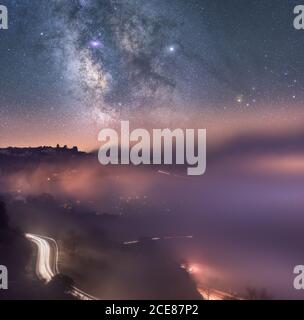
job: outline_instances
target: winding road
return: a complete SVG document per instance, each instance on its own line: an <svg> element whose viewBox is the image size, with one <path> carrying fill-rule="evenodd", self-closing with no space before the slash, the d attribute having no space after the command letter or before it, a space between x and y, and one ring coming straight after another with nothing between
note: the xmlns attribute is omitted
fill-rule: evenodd
<svg viewBox="0 0 304 320"><path fill-rule="evenodd" d="M29 234L25 234L26 238L32 242L37 246L38 250L36 264L36 274L39 279L47 283L51 281L56 275L60 273L58 266L59 254L59 250L57 242L53 238L27 233ZM218 290L212 289L206 290L199 286L196 288L203 298L209 300L225 300L228 298L233 299L239 299L239 298ZM82 300L99 300L93 296L88 294L81 290L73 286L70 294L76 298ZM157 240L193 239L193 236L192 236L172 236L168 237L155 237L147 240L159 241ZM132 245L136 244L141 243L141 240L134 240L122 243L125 245ZM191 273L188 269L187 272ZM183 265L182 268L186 268Z"/></svg>
<svg viewBox="0 0 304 320"><path fill-rule="evenodd" d="M38 249L36 265L36 274L40 280L44 281L47 283L51 281L59 272L58 264L59 254L58 243L53 239L48 237L27 233L29 234L25 234L26 238L32 242L36 245ZM70 292L71 295L81 300L98 300L98 299L73 286Z"/></svg>

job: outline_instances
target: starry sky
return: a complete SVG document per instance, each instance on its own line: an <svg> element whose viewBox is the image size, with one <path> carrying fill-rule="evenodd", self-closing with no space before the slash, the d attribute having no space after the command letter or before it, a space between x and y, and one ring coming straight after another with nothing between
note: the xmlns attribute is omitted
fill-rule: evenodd
<svg viewBox="0 0 304 320"><path fill-rule="evenodd" d="M89 150L98 146L97 133L101 128L122 120L131 120L143 126L208 127L213 134L214 140L229 133L240 134L247 129L261 131L283 132L303 126L304 118L302 103L304 94L304 32L293 28L293 9L300 1L283 0L68 0L0 0L0 4L7 5L9 14L9 30L0 30L0 146L27 146L64 144L77 145L82 149Z"/></svg>

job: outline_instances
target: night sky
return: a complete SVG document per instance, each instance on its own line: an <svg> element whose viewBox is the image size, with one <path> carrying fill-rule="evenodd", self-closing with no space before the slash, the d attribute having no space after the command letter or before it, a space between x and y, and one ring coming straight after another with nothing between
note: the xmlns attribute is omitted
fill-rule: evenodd
<svg viewBox="0 0 304 320"><path fill-rule="evenodd" d="M9 13L9 31L0 30L0 146L27 146L64 144L78 145L87 151L97 145L97 131L119 119L157 122L165 126L175 120L175 127L186 125L212 127L214 132L243 132L246 128L279 132L303 126L302 102L304 94L304 32L293 29L293 8L301 1L271 0L95 0L0 0L0 4L7 5Z"/></svg>

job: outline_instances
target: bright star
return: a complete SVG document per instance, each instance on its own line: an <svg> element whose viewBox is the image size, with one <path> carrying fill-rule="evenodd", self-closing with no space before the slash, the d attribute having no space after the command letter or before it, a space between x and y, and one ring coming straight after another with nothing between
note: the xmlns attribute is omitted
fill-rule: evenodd
<svg viewBox="0 0 304 320"><path fill-rule="evenodd" d="M236 100L238 103L242 103L243 101L244 96L241 94L240 94L236 96Z"/></svg>
<svg viewBox="0 0 304 320"><path fill-rule="evenodd" d="M166 52L169 54L172 54L176 52L176 46L172 45L171 45L166 48Z"/></svg>
<svg viewBox="0 0 304 320"><path fill-rule="evenodd" d="M102 43L98 40L91 40L89 44L91 48L100 48L102 45Z"/></svg>

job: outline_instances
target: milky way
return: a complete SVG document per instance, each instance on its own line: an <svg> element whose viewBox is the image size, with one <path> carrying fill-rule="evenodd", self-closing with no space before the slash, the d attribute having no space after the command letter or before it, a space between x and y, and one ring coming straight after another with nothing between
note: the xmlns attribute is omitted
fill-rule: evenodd
<svg viewBox="0 0 304 320"><path fill-rule="evenodd" d="M174 114L181 114L185 119L192 114L198 114L206 119L230 121L244 115L253 120L253 116L272 121L277 115L282 121L302 118L301 102L303 98L304 78L304 63L302 58L304 34L293 29L293 8L297 1L266 1L170 0L166 1L154 0L54 0L50 1L26 0L1 0L9 8L9 30L0 33L1 48L0 65L0 110L2 119L1 132L4 137L3 144L28 144L38 136L53 136L61 141L70 141L74 130L75 140L77 133L86 131L80 127L91 128L93 122L101 125L112 119L128 118L131 113L149 112L168 122ZM18 130L23 131L21 143L15 135Z"/></svg>
<svg viewBox="0 0 304 320"><path fill-rule="evenodd" d="M74 91L85 99L85 104L90 104L108 114L116 111L121 107L135 108L144 107L150 107L164 99L167 103L174 91L176 80L174 74L169 71L169 66L174 64L174 52L167 49L168 46L172 47L179 36L177 30L178 21L173 18L168 19L152 7L143 7L139 1L92 1L56 1L50 6L53 18L46 22L46 29L50 30L56 24L62 32L49 32L44 44L48 52L52 51L58 63L63 64L63 70L74 87ZM155 4L156 9L159 5Z"/></svg>

